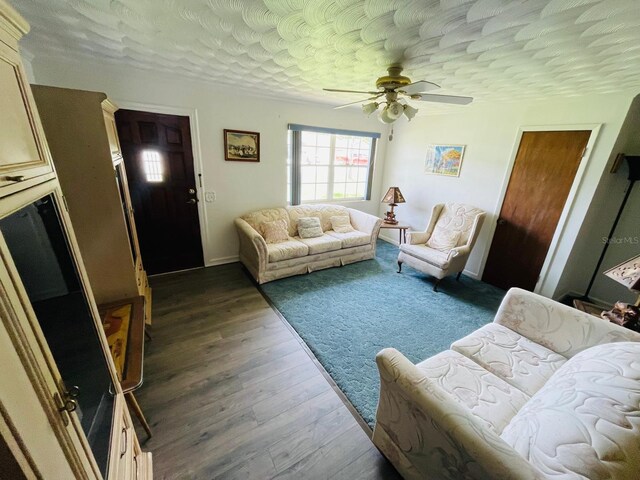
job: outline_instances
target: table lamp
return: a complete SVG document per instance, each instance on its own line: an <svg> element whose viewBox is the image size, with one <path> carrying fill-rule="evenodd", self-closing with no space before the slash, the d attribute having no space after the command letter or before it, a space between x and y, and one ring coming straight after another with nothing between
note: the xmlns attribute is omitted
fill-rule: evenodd
<svg viewBox="0 0 640 480"><path fill-rule="evenodd" d="M390 187L380 203L386 203L390 205L390 211L386 211L386 216L383 221L389 224L397 224L398 222L395 217L394 208L399 203L405 203L405 200L399 188L397 187Z"/></svg>
<svg viewBox="0 0 640 480"><path fill-rule="evenodd" d="M637 293L640 293L640 254L604 272L604 275L627 287L628 289ZM640 306L640 294L635 304Z"/></svg>

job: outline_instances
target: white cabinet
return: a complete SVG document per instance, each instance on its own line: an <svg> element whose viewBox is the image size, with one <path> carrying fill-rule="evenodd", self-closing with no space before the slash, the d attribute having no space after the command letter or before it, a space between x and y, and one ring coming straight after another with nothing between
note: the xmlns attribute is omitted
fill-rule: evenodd
<svg viewBox="0 0 640 480"><path fill-rule="evenodd" d="M0 62L0 197L25 188L19 184L33 185L51 178L53 170L51 159L23 66L18 51L18 39L29 30L26 22L7 5L4 0L0 0Z"/></svg>
<svg viewBox="0 0 640 480"><path fill-rule="evenodd" d="M151 479L151 457L140 449L118 381L82 256L32 97L17 51L17 41L29 27L4 0L0 2L0 463L12 466L12 474L21 470L25 478L45 478L130 479L142 474Z"/></svg>

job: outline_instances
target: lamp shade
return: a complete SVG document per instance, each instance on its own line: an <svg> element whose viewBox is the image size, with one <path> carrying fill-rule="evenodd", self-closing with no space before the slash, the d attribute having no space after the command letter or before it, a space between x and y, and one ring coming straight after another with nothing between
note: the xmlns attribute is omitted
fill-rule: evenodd
<svg viewBox="0 0 640 480"><path fill-rule="evenodd" d="M418 111L419 110L407 104L404 105L404 110L403 112L409 121L415 116Z"/></svg>
<svg viewBox="0 0 640 480"><path fill-rule="evenodd" d="M399 188L397 187L390 187L380 203L392 204L405 203L405 200Z"/></svg>
<svg viewBox="0 0 640 480"><path fill-rule="evenodd" d="M635 291L640 291L640 255L638 255L604 272L604 275L612 279L625 286L629 289Z"/></svg>
<svg viewBox="0 0 640 480"><path fill-rule="evenodd" d="M362 109L365 114L369 115L377 110L379 104L375 102L373 102L368 104L362 105Z"/></svg>

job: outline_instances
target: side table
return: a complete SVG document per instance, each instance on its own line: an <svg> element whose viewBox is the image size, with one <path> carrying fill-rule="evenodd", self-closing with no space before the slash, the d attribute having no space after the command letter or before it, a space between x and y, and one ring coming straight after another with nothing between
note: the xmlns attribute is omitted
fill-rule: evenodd
<svg viewBox="0 0 640 480"><path fill-rule="evenodd" d="M144 297L139 296L107 304L99 305L99 310L102 320L110 351L116 368L116 372L126 400L145 430L148 436L152 436L150 427L133 393L143 382L144 332L145 328Z"/></svg>
<svg viewBox="0 0 640 480"><path fill-rule="evenodd" d="M399 244L406 243L406 232L411 227L407 224L399 223L395 224L391 224L383 222L380 229L399 229Z"/></svg>

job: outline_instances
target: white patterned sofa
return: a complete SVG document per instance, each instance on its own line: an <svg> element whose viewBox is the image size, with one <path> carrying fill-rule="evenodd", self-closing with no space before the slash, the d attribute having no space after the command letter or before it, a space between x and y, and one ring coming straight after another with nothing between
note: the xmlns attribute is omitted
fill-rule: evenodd
<svg viewBox="0 0 640 480"><path fill-rule="evenodd" d="M406 479L640 479L640 334L524 290L511 289L503 300L494 322L453 343L450 349L415 365L395 349L385 349L376 356L382 381L373 441Z"/></svg>
<svg viewBox="0 0 640 480"><path fill-rule="evenodd" d="M290 276L308 273L313 271L375 258L376 243L382 219L355 209L334 205L314 204L279 208L264 209L247 214L235 220L240 244L239 259L259 284ZM272 244L267 244L261 233L261 224L284 219L288 227L289 240ZM322 236L314 238L299 238L297 229L298 219L303 217L319 217L323 232ZM338 233L332 230L331 216L349 215L354 232Z"/></svg>

